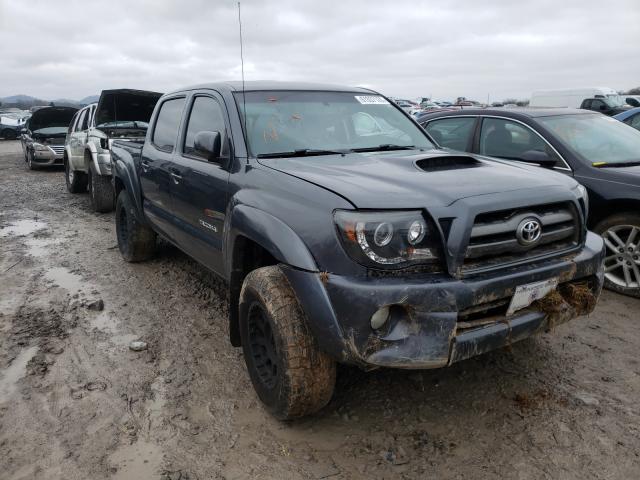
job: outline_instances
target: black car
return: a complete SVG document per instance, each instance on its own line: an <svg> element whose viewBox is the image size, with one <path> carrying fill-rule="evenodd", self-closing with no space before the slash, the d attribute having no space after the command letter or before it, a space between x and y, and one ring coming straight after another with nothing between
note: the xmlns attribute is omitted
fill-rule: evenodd
<svg viewBox="0 0 640 480"><path fill-rule="evenodd" d="M328 402L334 387L336 361L365 367L438 368L516 341L593 310L602 284L603 239L586 230L586 192L575 180L525 164L515 164L437 149L422 129L392 101L370 90L325 85L269 82L197 85L164 95L155 107L144 142L116 140L112 145L118 245L125 261L140 261L150 257L158 234L228 281L230 343L242 347L250 377L260 398L278 418L292 418L316 411ZM552 295L548 309L534 301Z"/></svg>
<svg viewBox="0 0 640 480"><path fill-rule="evenodd" d="M447 148L505 159L536 163L573 177L588 189L590 201L589 227L604 237L607 248L605 263L605 285L610 289L640 298L640 132L621 122L598 113L583 110L520 108L515 109L490 109L435 113L421 116L418 121L438 144Z"/></svg>

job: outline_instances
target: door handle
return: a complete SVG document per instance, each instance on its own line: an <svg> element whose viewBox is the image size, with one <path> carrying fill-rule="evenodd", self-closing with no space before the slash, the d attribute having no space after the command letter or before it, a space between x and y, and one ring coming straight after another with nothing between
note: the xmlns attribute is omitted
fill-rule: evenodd
<svg viewBox="0 0 640 480"><path fill-rule="evenodd" d="M170 176L172 177L173 181L175 184L179 184L179 183L182 178L182 176L174 172L170 172Z"/></svg>
<svg viewBox="0 0 640 480"><path fill-rule="evenodd" d="M141 164L142 170L145 172L147 172L150 166L150 164L146 161L142 161Z"/></svg>

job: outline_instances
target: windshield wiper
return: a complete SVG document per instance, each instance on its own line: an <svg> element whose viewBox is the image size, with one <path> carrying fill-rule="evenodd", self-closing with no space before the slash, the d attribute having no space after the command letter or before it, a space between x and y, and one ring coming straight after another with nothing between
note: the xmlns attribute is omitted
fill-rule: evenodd
<svg viewBox="0 0 640 480"><path fill-rule="evenodd" d="M413 145L404 145L386 144L382 144L375 147L365 147L352 149L353 152L372 152L377 151L398 150L413 150L417 148Z"/></svg>
<svg viewBox="0 0 640 480"><path fill-rule="evenodd" d="M257 154L257 158L275 158L298 157L308 156L331 155L336 154L345 155L346 151L333 150L311 149L296 149L298 150L282 152L268 153Z"/></svg>
<svg viewBox="0 0 640 480"><path fill-rule="evenodd" d="M610 162L612 163L604 162L597 162L593 164L592 165L597 168L619 168L633 166L640 166L640 161L632 161L628 162Z"/></svg>

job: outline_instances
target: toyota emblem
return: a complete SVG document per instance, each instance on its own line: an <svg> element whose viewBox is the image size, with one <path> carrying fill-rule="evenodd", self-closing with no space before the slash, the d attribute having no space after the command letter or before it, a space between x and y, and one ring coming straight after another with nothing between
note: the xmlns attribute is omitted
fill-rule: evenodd
<svg viewBox="0 0 640 480"><path fill-rule="evenodd" d="M536 218L530 217L521 221L516 230L516 238L519 243L524 246L532 246L538 243L541 237L542 231L542 227L540 221Z"/></svg>

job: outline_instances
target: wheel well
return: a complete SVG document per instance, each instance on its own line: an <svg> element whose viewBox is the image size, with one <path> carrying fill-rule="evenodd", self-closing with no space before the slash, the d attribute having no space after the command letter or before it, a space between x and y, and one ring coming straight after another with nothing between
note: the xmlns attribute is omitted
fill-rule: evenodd
<svg viewBox="0 0 640 480"><path fill-rule="evenodd" d="M115 198L117 199L118 196L121 191L125 189L124 183L122 181L119 177L115 176L114 177L114 186Z"/></svg>
<svg viewBox="0 0 640 480"><path fill-rule="evenodd" d="M266 266L275 265L279 263L264 247L244 236L239 236L235 239L232 255L232 266L229 284L229 319L230 323L229 327L230 339L232 345L237 347L241 346L239 326L239 302L242 285L246 276L252 271L258 268Z"/></svg>
<svg viewBox="0 0 640 480"><path fill-rule="evenodd" d="M90 165L93 159L92 160L92 155L91 151L87 149L86 151L85 149L84 156L85 166L87 170L88 173L90 169Z"/></svg>
<svg viewBox="0 0 640 480"><path fill-rule="evenodd" d="M633 213L640 210L640 200L626 199L615 200L604 203L599 208L595 209L592 208L589 215L588 226L589 229L593 229L599 222L612 215L627 212Z"/></svg>

